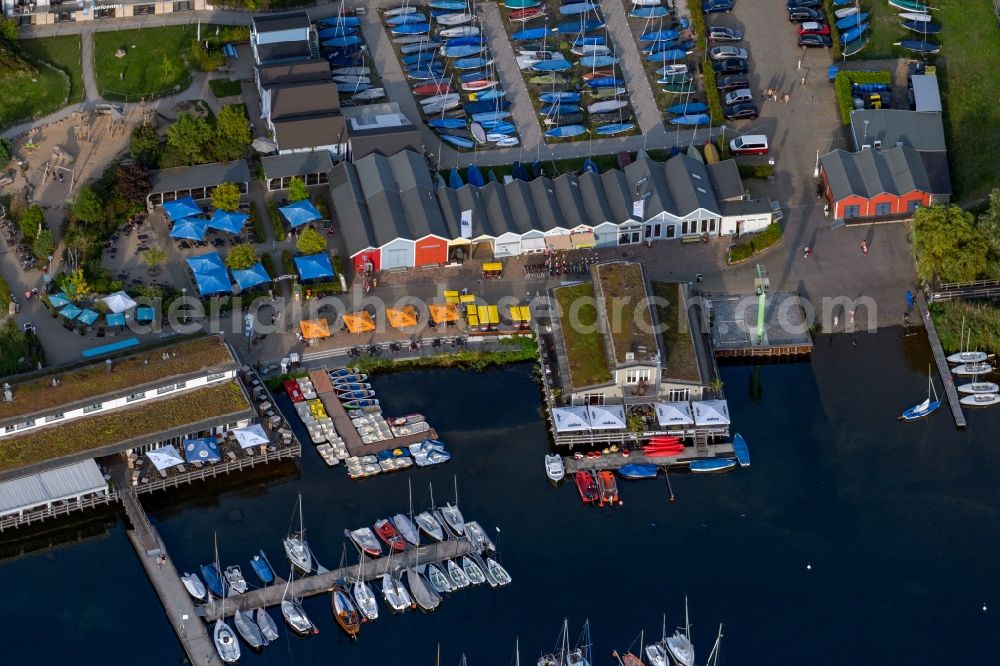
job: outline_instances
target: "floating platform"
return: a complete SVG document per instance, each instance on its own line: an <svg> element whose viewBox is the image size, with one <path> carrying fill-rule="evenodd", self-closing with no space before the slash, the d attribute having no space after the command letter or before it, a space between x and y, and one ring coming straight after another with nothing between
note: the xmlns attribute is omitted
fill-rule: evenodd
<svg viewBox="0 0 1000 666"><path fill-rule="evenodd" d="M803 357L811 354L813 345L800 295L789 292L766 292L763 297L758 293L749 293L706 297L703 314L709 327L714 355L719 358L738 357Z"/></svg>
<svg viewBox="0 0 1000 666"><path fill-rule="evenodd" d="M616 471L625 465L634 464L652 464L662 467L671 467L686 468L694 460L721 458L731 459L735 458L735 452L731 442L725 442L686 447L682 453L676 456L647 456L641 452L631 452L627 457L620 452L616 453L603 454L596 458L589 458L585 457L578 459L572 456L563 457L567 474L572 474L578 471L591 471L612 470Z"/></svg>

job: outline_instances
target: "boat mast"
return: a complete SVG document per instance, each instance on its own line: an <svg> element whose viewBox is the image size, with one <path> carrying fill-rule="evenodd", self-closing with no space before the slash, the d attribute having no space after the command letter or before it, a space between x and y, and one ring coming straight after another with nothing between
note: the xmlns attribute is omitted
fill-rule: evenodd
<svg viewBox="0 0 1000 666"><path fill-rule="evenodd" d="M559 661L560 665L565 664L569 652L568 635L568 619L564 618L563 638L560 650L560 657Z"/></svg>
<svg viewBox="0 0 1000 666"><path fill-rule="evenodd" d="M225 610L225 601L227 590L227 581L225 577L222 573L219 558L217 542L217 533L213 533L214 548L216 572L219 575L223 593L222 598L222 607L221 618L225 617L224 608Z"/></svg>
<svg viewBox="0 0 1000 666"><path fill-rule="evenodd" d="M664 612L663 616L662 635L661 640L665 645L666 639L666 615Z"/></svg>
<svg viewBox="0 0 1000 666"><path fill-rule="evenodd" d="M458 500L457 479L457 475L454 475L453 478L454 483L455 503L456 509L458 506Z"/></svg>
<svg viewBox="0 0 1000 666"><path fill-rule="evenodd" d="M435 506L433 494L433 487L432 483L429 483L430 496L431 504L431 511L435 510Z"/></svg>
<svg viewBox="0 0 1000 666"><path fill-rule="evenodd" d="M717 666L719 657L721 640L723 635L722 630L723 626L720 622L718 636L706 662L708 666Z"/></svg>
<svg viewBox="0 0 1000 666"><path fill-rule="evenodd" d="M685 597L685 630L686 636L689 642L691 637L690 632L690 628L688 608L688 600L686 595Z"/></svg>
<svg viewBox="0 0 1000 666"><path fill-rule="evenodd" d="M412 524L413 520L413 512L412 489L412 479L408 479L409 506L409 518Z"/></svg>
<svg viewBox="0 0 1000 666"><path fill-rule="evenodd" d="M515 666L520 666L519 653L519 637L516 637L515 652Z"/></svg>

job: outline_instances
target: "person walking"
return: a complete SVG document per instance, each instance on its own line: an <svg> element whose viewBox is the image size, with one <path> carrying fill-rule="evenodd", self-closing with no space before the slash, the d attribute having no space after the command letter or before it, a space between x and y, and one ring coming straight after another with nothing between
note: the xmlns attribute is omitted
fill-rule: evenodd
<svg viewBox="0 0 1000 666"><path fill-rule="evenodd" d="M783 97L784 103L786 105L789 103L790 95L789 93L785 93Z"/></svg>
<svg viewBox="0 0 1000 666"><path fill-rule="evenodd" d="M866 257L868 254L868 245L866 240L862 240L860 246L863 253Z"/></svg>

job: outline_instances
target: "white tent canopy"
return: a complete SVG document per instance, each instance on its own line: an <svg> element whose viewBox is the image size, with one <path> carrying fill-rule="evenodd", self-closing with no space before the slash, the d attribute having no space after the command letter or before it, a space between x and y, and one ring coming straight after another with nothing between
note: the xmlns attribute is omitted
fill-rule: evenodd
<svg viewBox="0 0 1000 666"><path fill-rule="evenodd" d="M59 501L107 491L107 484L95 460L85 460L80 462L16 478L0 483L0 515L13 515Z"/></svg>
<svg viewBox="0 0 1000 666"><path fill-rule="evenodd" d="M724 400L709 400L711 401L694 402L695 424L699 426L708 426L729 425L730 421L727 402Z"/></svg>
<svg viewBox="0 0 1000 666"><path fill-rule="evenodd" d="M626 426L624 406L619 405L604 405L600 406L592 406L588 407L588 415L592 430L611 430L624 429Z"/></svg>
<svg viewBox="0 0 1000 666"><path fill-rule="evenodd" d="M590 429L590 424L588 418L586 407L565 407L563 408L553 408L552 412L556 427L557 432L563 433L584 431Z"/></svg>
<svg viewBox="0 0 1000 666"><path fill-rule="evenodd" d="M260 424L254 424L243 428L231 430L231 432L241 447L245 449L260 445L267 445L271 442Z"/></svg>
<svg viewBox="0 0 1000 666"><path fill-rule="evenodd" d="M686 402L663 402L655 404L655 408L658 424L663 427L687 425L694 424L690 403Z"/></svg>
<svg viewBox="0 0 1000 666"><path fill-rule="evenodd" d="M174 446L167 445L150 451L145 454L148 459L152 462L156 469L162 471L181 464L185 462Z"/></svg>
<svg viewBox="0 0 1000 666"><path fill-rule="evenodd" d="M101 300L106 303L110 311L115 314L123 313L133 308L137 307L137 303L123 291L119 291L105 297Z"/></svg>

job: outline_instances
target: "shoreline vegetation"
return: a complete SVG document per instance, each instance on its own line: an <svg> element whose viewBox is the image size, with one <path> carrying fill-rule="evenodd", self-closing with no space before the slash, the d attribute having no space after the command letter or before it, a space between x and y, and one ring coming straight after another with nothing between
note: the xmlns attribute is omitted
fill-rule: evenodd
<svg viewBox="0 0 1000 666"><path fill-rule="evenodd" d="M981 301L970 302L958 300L930 304L930 309L936 330L945 353L949 354L968 349L996 353L1000 352L1000 308L991 302ZM962 344L963 325L966 338L971 335L971 340Z"/></svg>

